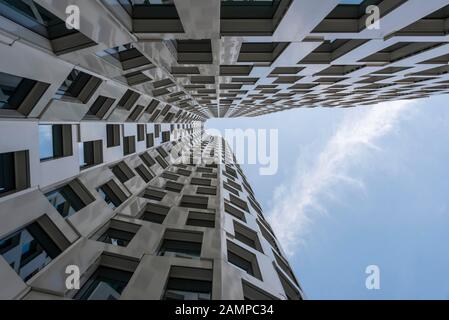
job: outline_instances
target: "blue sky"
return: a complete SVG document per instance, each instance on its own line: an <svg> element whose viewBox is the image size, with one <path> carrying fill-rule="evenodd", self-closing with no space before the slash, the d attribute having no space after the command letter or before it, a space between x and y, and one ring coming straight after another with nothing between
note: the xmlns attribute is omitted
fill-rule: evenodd
<svg viewBox="0 0 449 320"><path fill-rule="evenodd" d="M206 128L277 128L279 132L279 170L275 176L260 176L258 165L245 165L244 169L266 214L270 217L283 245L308 297L312 299L449 299L449 279L446 275L449 268L449 169L449 112L447 96L438 96L412 102L343 109L330 108L296 109L256 118L222 119L208 120ZM380 266L380 290L366 290L365 285L365 267L373 264Z"/></svg>

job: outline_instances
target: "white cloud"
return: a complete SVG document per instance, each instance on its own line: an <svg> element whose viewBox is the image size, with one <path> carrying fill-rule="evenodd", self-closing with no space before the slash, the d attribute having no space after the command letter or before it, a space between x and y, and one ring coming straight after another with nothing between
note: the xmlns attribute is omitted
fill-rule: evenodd
<svg viewBox="0 0 449 320"><path fill-rule="evenodd" d="M356 112L346 117L338 127L334 135L330 138L312 166L306 166L303 159L298 159L294 177L284 185L279 186L275 193L274 200L274 206L269 215L270 221L274 230L287 253L291 255L298 244L303 243L304 236L307 232L308 227L317 215L327 214L326 208L321 204L323 196L338 201L332 190L338 185L344 184L363 189L363 183L348 175L348 169L363 157L367 152L381 150L376 145L376 141L390 133L403 112L413 102L407 101L397 101L395 102L384 103Z"/></svg>

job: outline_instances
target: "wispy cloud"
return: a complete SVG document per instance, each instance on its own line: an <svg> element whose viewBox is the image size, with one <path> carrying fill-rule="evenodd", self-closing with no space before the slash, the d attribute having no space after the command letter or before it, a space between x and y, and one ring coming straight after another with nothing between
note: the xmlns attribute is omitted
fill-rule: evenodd
<svg viewBox="0 0 449 320"><path fill-rule="evenodd" d="M399 101L380 104L362 112L358 111L344 119L311 166L306 166L303 159L298 159L296 167L296 173L292 180L278 187L274 196L274 207L269 214L270 221L284 248L289 255L293 254L295 246L303 242L303 237L307 232L308 227L315 217L327 213L322 201L326 197L338 201L333 191L336 186L344 184L363 189L363 182L351 177L349 169L367 153L380 150L375 142L391 132L403 112L412 103L408 101Z"/></svg>

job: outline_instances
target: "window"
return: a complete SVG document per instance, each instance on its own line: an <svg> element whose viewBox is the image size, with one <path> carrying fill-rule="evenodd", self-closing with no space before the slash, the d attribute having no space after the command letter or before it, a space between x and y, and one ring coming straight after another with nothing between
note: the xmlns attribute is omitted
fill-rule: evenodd
<svg viewBox="0 0 449 320"><path fill-rule="evenodd" d="M258 301L265 300L280 300L250 283L244 280L242 280L242 285L244 300L260 300Z"/></svg>
<svg viewBox="0 0 449 320"><path fill-rule="evenodd" d="M28 151L20 151L16 152L0 153L0 197L29 188L30 184L29 179L29 160Z"/></svg>
<svg viewBox="0 0 449 320"><path fill-rule="evenodd" d="M155 124L154 126L155 138L159 138L160 137L161 125L159 124Z"/></svg>
<svg viewBox="0 0 449 320"><path fill-rule="evenodd" d="M246 222L245 213L241 211L233 206L226 202L224 204L226 213L230 214L238 219L243 220L241 221Z"/></svg>
<svg viewBox="0 0 449 320"><path fill-rule="evenodd" d="M72 129L71 125L39 125L39 135L40 157L40 161L70 156L73 154L72 145Z"/></svg>
<svg viewBox="0 0 449 320"><path fill-rule="evenodd" d="M154 177L154 175L144 166L146 165L141 164L135 168L136 171L145 182L146 183L150 182Z"/></svg>
<svg viewBox="0 0 449 320"><path fill-rule="evenodd" d="M179 177L178 175L168 172L163 172L165 173L162 173L161 177L163 177L163 178L175 181L177 181Z"/></svg>
<svg viewBox="0 0 449 320"><path fill-rule="evenodd" d="M216 188L214 187L198 187L197 190L197 194L210 195L216 195Z"/></svg>
<svg viewBox="0 0 449 320"><path fill-rule="evenodd" d="M263 224L258 220L256 220L256 221L259 226L262 235L272 247L276 252L280 253L280 250L277 244L275 239Z"/></svg>
<svg viewBox="0 0 449 320"><path fill-rule="evenodd" d="M99 235L96 241L107 243L116 246L121 246L126 247L131 241L141 226L118 220L111 220L107 225L105 230L100 230Z"/></svg>
<svg viewBox="0 0 449 320"><path fill-rule="evenodd" d="M183 207L193 208L202 209L207 209L208 203L208 198L206 197L200 196L196 196L184 195L181 200L180 206Z"/></svg>
<svg viewBox="0 0 449 320"><path fill-rule="evenodd" d="M77 178L69 183L57 189L46 194L48 200L56 210L60 213L62 217L66 218L74 214L82 209L94 201L95 199L89 192L82 184Z"/></svg>
<svg viewBox="0 0 449 320"><path fill-rule="evenodd" d="M146 130L146 125L140 124L138 124L137 127L137 134L138 132L137 139L139 141L143 141L145 140Z"/></svg>
<svg viewBox="0 0 449 320"><path fill-rule="evenodd" d="M176 172L176 173L180 175L187 176L187 177L191 175L192 171L187 170L179 168L178 168Z"/></svg>
<svg viewBox="0 0 449 320"><path fill-rule="evenodd" d="M154 134L152 133L150 133L146 135L147 139L147 148L150 148L154 146Z"/></svg>
<svg viewBox="0 0 449 320"><path fill-rule="evenodd" d="M56 99L66 99L77 102L84 103L84 104L88 102L98 88L102 82L102 80L91 75L80 71L75 69L73 69L66 79L57 91L54 97Z"/></svg>
<svg viewBox="0 0 449 320"><path fill-rule="evenodd" d="M199 258L201 255L201 250L202 244L203 234L199 232L194 232L171 230L167 230L164 235L164 237L158 253L159 256L169 256L185 258Z"/></svg>
<svg viewBox="0 0 449 320"><path fill-rule="evenodd" d="M123 151L125 156L136 152L136 140L135 136L128 136L130 137L125 137L123 138L124 142L124 146Z"/></svg>
<svg viewBox="0 0 449 320"><path fill-rule="evenodd" d="M399 42L395 44L383 49L378 52L367 57L359 61L362 62L366 62L377 63L381 62L386 63L392 63L421 53L440 46L444 43L438 42Z"/></svg>
<svg viewBox="0 0 449 320"><path fill-rule="evenodd" d="M223 188L233 194L237 196L239 196L239 191L235 189L225 182L223 182Z"/></svg>
<svg viewBox="0 0 449 320"><path fill-rule="evenodd" d="M242 191L242 189L241 185L229 179L227 179L227 183L231 186L239 191Z"/></svg>
<svg viewBox="0 0 449 320"><path fill-rule="evenodd" d="M86 117L85 115L85 119L93 119L102 120L108 112L114 103L116 99L106 97L104 96L99 96L92 105L88 111Z"/></svg>
<svg viewBox="0 0 449 320"><path fill-rule="evenodd" d="M249 209L247 203L239 198L231 194L230 195L230 199L231 203L235 205L241 209L247 212L249 212Z"/></svg>
<svg viewBox="0 0 449 320"><path fill-rule="evenodd" d="M103 163L103 140L95 140L97 141L80 142L79 145L80 169L84 169Z"/></svg>
<svg viewBox="0 0 449 320"><path fill-rule="evenodd" d="M206 178L215 179L217 178L217 174L215 173L204 173L200 176L202 176L202 178Z"/></svg>
<svg viewBox="0 0 449 320"><path fill-rule="evenodd" d="M215 214L209 213L197 212L193 211L189 211L187 220L186 225L203 227L214 228L215 228Z"/></svg>
<svg viewBox="0 0 449 320"><path fill-rule="evenodd" d="M146 206L143 213L140 217L141 220L147 221L155 223L162 224L164 221L170 209L170 208L165 206L151 203L150 203L146 205Z"/></svg>
<svg viewBox="0 0 449 320"><path fill-rule="evenodd" d="M279 277L279 279L285 292L286 297L287 295L288 300L302 300L302 297L299 291L284 275L276 266L275 268L277 273Z"/></svg>
<svg viewBox="0 0 449 320"><path fill-rule="evenodd" d="M135 176L135 174L133 172L126 163L122 161L122 162L119 163L111 168L111 169L114 174L119 180L121 183L125 183L126 182Z"/></svg>
<svg viewBox="0 0 449 320"><path fill-rule="evenodd" d="M127 120L129 122L137 122L140 117L143 113L144 109L144 106L140 105L137 105L132 111Z"/></svg>
<svg viewBox="0 0 449 320"><path fill-rule="evenodd" d="M120 146L120 125L108 124L106 125L107 137L107 146L108 148L113 147Z"/></svg>
<svg viewBox="0 0 449 320"><path fill-rule="evenodd" d="M172 266L170 270L163 299L166 300L211 300L212 296L212 287L213 271L209 269L190 268L186 267Z"/></svg>
<svg viewBox="0 0 449 320"><path fill-rule="evenodd" d="M191 184L194 185L207 186L211 186L211 180L209 179L196 178L192 178L191 180Z"/></svg>
<svg viewBox="0 0 449 320"><path fill-rule="evenodd" d="M263 252L261 245L256 232L235 221L234 222L234 235L235 239L247 245L252 248L261 252Z"/></svg>
<svg viewBox="0 0 449 320"><path fill-rule="evenodd" d="M107 49L101 52L97 53L97 55L114 65L119 67L126 71L131 69L141 67L150 64L150 61L144 56L135 48L133 44L127 44L119 46L113 48Z"/></svg>
<svg viewBox="0 0 449 320"><path fill-rule="evenodd" d="M163 147L159 146L161 147L159 147L156 149L159 154L164 158L168 157L168 154Z"/></svg>
<svg viewBox="0 0 449 320"><path fill-rule="evenodd" d="M183 188L183 184L178 183L171 181L167 181L165 185L165 188L166 190L174 192L179 193L181 192Z"/></svg>
<svg viewBox="0 0 449 320"><path fill-rule="evenodd" d="M290 278L292 280L296 283L295 284L299 286L299 285L294 274L293 273L288 263L283 257L273 250L272 251L276 261L279 266Z"/></svg>
<svg viewBox="0 0 449 320"><path fill-rule="evenodd" d="M195 170L198 172L203 173L212 173L213 171L213 169L209 168L199 167Z"/></svg>
<svg viewBox="0 0 449 320"><path fill-rule="evenodd" d="M131 110L135 103L136 103L140 96L140 94L132 90L127 90L121 99L118 104L119 107L129 111L130 110Z"/></svg>
<svg viewBox="0 0 449 320"><path fill-rule="evenodd" d="M269 1L264 0L260 1L221 1L221 7L220 11L221 15L221 20L220 31L222 35L234 36L255 35L265 35L269 36L273 34L279 23L292 2L291 0L283 0Z"/></svg>
<svg viewBox="0 0 449 320"><path fill-rule="evenodd" d="M2 0L0 3L0 11L1 15L30 30L50 40L52 47L54 53L58 55L75 51L84 48L96 45L96 43L75 29L69 29L65 27L65 22L33 1L21 0Z"/></svg>
<svg viewBox="0 0 449 320"><path fill-rule="evenodd" d="M34 275L47 265L62 252L61 248L52 239L46 229L43 228L43 224L49 226L51 231L58 233L58 237L62 237L66 241L56 228L52 228L53 226L47 216L43 216L36 221L17 231L1 239L0 240L0 253L7 262L17 273L24 281L28 280Z"/></svg>
<svg viewBox="0 0 449 320"><path fill-rule="evenodd" d="M234 265L262 281L262 277L258 265L257 261L257 257L252 253L244 249L228 240L227 245L228 262Z"/></svg>
<svg viewBox="0 0 449 320"><path fill-rule="evenodd" d="M162 134L162 143L170 141L171 137L171 135L170 131L163 131Z"/></svg>
<svg viewBox="0 0 449 320"><path fill-rule="evenodd" d="M98 188L97 189L98 194L99 193L101 197L108 205L110 208L114 209L120 206L127 198L127 197L123 191L122 191L114 180L110 180L110 181L103 185Z"/></svg>
<svg viewBox="0 0 449 320"><path fill-rule="evenodd" d="M11 110L14 110L18 112L22 115L27 116L38 102L49 86L48 84L0 72L0 112L7 112Z"/></svg>
<svg viewBox="0 0 449 320"><path fill-rule="evenodd" d="M168 163L159 155L157 156L156 156L155 160L156 158L156 160L163 169L167 168L168 167Z"/></svg>
<svg viewBox="0 0 449 320"><path fill-rule="evenodd" d="M74 297L77 300L115 300L119 299L121 294L127 285L133 274L134 273L127 270L123 270L100 265L84 284Z"/></svg>
<svg viewBox="0 0 449 320"><path fill-rule="evenodd" d="M153 189L146 189L143 195L143 197L150 200L161 201L162 201L165 196L166 196L166 192L161 191Z"/></svg>
<svg viewBox="0 0 449 320"><path fill-rule="evenodd" d="M144 153L139 156L140 158L145 164L148 168L150 168L156 163L154 159L147 153Z"/></svg>

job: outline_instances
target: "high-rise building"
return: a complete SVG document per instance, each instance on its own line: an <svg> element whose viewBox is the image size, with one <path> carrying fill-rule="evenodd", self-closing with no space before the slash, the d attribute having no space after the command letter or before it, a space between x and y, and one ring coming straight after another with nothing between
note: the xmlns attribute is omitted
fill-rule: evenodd
<svg viewBox="0 0 449 320"><path fill-rule="evenodd" d="M301 299L303 293L258 202L248 181L225 142L215 137L202 138L201 126L186 135L179 135L179 131L175 131L176 139L162 143L141 153L128 156L117 162L97 166L69 179L44 188L30 190L0 203L2 219L0 250L2 257L0 264L1 298L16 299L194 299ZM78 291L69 285L72 268L80 275L80 286ZM14 167L7 167L9 173Z"/></svg>
<svg viewBox="0 0 449 320"><path fill-rule="evenodd" d="M13 299L54 298L149 298L248 299L261 298L300 299L303 293L240 167L218 138L200 139L206 119L262 115L294 108L349 107L401 99L416 99L449 92L449 45L448 36L449 0L90 0L0 0L0 284L0 298ZM214 153L212 157L228 159L218 164L173 163L174 158L185 158L176 152L192 150L199 146ZM74 291L67 289L66 277L77 270L66 270L67 266L79 267L82 289Z"/></svg>

